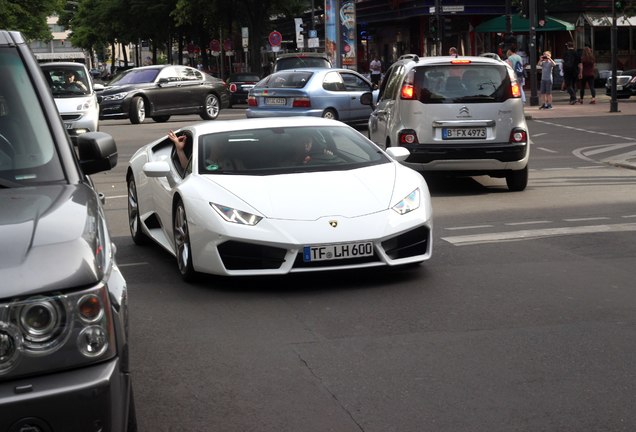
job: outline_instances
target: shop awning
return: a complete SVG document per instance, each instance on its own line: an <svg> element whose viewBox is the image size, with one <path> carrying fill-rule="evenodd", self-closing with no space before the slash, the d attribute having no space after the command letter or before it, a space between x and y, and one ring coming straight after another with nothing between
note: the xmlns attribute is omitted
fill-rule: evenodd
<svg viewBox="0 0 636 432"><path fill-rule="evenodd" d="M506 33L506 16L503 15L498 17L488 20L476 26L475 31L479 32ZM562 31L575 30L574 24L557 19L553 17L546 16L545 23L543 26L536 25L535 31ZM520 33L529 32L530 27L529 20L514 13L511 17L511 31L515 33Z"/></svg>

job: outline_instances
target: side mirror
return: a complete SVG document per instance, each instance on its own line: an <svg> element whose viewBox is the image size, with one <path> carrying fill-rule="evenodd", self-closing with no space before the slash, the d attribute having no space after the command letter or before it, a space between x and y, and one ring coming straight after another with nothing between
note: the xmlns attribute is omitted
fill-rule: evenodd
<svg viewBox="0 0 636 432"><path fill-rule="evenodd" d="M105 87L103 84L98 83L94 83L93 85L93 89L97 92L98 91L103 91Z"/></svg>
<svg viewBox="0 0 636 432"><path fill-rule="evenodd" d="M370 106L373 109L375 109L374 103L373 98L374 100L373 94L370 92L365 92L360 96L360 100L361 104Z"/></svg>
<svg viewBox="0 0 636 432"><path fill-rule="evenodd" d="M166 78L160 78L158 81L158 85L161 86L169 83L169 80Z"/></svg>
<svg viewBox="0 0 636 432"><path fill-rule="evenodd" d="M161 161L156 161L148 162L143 165L143 171L146 176L155 178L160 177L167 177L171 171L170 166L168 162L164 160L159 160Z"/></svg>
<svg viewBox="0 0 636 432"><path fill-rule="evenodd" d="M397 146L399 147L387 147L386 152L390 157L399 162L405 161L408 157L410 155L410 151L407 149L403 147Z"/></svg>
<svg viewBox="0 0 636 432"><path fill-rule="evenodd" d="M114 138L109 134L102 132L88 132L77 136L77 146L79 161L81 167L85 175L89 175L100 172L110 170L116 166L118 157L117 150Z"/></svg>

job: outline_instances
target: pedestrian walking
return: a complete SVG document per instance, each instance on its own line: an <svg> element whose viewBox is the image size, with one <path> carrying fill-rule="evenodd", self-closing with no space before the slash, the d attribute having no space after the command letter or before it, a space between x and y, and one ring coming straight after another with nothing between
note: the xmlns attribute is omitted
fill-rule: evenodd
<svg viewBox="0 0 636 432"><path fill-rule="evenodd" d="M506 61L514 71L520 88L522 100L525 105L526 99L525 93L523 87L525 83L525 72L524 68L523 61L520 55L516 53L516 49L514 46L507 50L507 57Z"/></svg>
<svg viewBox="0 0 636 432"><path fill-rule="evenodd" d="M575 50L572 42L568 41L566 44L566 51L563 56L564 87L570 97L570 104L573 105L577 103L576 92L576 84L582 77L582 70L581 57Z"/></svg>
<svg viewBox="0 0 636 432"><path fill-rule="evenodd" d="M592 96L590 104L595 104L596 91L594 86L595 76L595 57L590 47L586 46L582 52L581 59L582 69L580 83L580 96L579 103L583 104L586 84L589 87L591 96Z"/></svg>
<svg viewBox="0 0 636 432"><path fill-rule="evenodd" d="M552 55L550 51L545 51L539 60L537 67L540 67L542 72L541 76L540 91L544 102L540 109L552 109L552 97L553 75L553 69L556 65L555 61L552 59Z"/></svg>

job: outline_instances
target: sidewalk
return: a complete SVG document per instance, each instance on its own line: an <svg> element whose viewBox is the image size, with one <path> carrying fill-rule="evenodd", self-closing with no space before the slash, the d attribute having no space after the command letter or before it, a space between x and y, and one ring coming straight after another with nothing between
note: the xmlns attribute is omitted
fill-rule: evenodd
<svg viewBox="0 0 636 432"><path fill-rule="evenodd" d="M530 89L524 89L526 96L525 112L527 120L536 119L550 119L568 117L575 117L629 115L636 115L636 96L633 96L628 99L618 99L618 112L610 112L610 107L611 97L605 94L605 87L600 88L596 88L596 104L589 104L591 96L588 88L586 90L583 104L570 105L568 92L558 90L553 90L553 109L549 110L539 109L542 104L542 99L540 93L536 93L540 104L536 106L530 106Z"/></svg>
<svg viewBox="0 0 636 432"><path fill-rule="evenodd" d="M596 104L590 104L591 96L588 89L586 89L583 105L578 103L573 105L569 105L569 96L567 92L559 90L553 90L553 109L540 109L542 102L541 95L538 93L539 104L535 106L530 106L530 89L526 90L526 103L524 109L527 120L556 120L560 118L585 117L593 117L598 118L602 122L602 117L607 116L636 116L636 96L633 96L628 99L618 99L617 108L618 112L610 112L611 98L610 96L605 95L605 88L596 88ZM636 151L633 157L628 153L627 159L613 161L609 164L616 166L636 170ZM635 146L636 148L636 137L633 137Z"/></svg>

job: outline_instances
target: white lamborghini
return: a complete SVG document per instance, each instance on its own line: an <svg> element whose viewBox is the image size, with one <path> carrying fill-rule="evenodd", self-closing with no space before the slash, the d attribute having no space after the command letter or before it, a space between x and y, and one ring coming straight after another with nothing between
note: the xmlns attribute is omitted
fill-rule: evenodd
<svg viewBox="0 0 636 432"><path fill-rule="evenodd" d="M393 146L386 153L353 128L338 121L307 117L290 117L205 122L182 128L175 133L187 136L186 152L189 164L180 163L173 144L166 136L139 149L131 158L127 172L129 227L134 242L140 244L153 240L175 256L183 279L192 281L198 273L233 276L246 275L265 275L403 265L423 262L432 256L432 210L429 190L421 174L400 164L408 155L408 150Z"/></svg>

